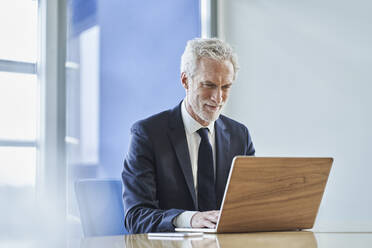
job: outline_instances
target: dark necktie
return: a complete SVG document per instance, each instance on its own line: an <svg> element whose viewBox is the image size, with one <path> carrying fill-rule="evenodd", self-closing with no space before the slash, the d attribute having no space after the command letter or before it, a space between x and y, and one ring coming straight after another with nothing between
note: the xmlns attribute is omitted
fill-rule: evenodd
<svg viewBox="0 0 372 248"><path fill-rule="evenodd" d="M203 211L216 210L216 196L214 175L213 158L213 154L211 145L208 138L208 128L202 128L197 131L201 138L198 154L198 167L197 174L198 196L198 203L199 211Z"/></svg>

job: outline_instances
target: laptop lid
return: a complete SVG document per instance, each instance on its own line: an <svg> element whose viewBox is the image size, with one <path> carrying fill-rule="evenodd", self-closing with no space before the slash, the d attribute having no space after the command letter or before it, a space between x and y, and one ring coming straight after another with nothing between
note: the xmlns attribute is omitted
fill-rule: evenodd
<svg viewBox="0 0 372 248"><path fill-rule="evenodd" d="M333 161L333 158L300 158L278 157L260 157L238 156L233 160L221 208L219 219L217 225L217 233L234 232L276 231L283 230L308 229L313 227Z"/></svg>

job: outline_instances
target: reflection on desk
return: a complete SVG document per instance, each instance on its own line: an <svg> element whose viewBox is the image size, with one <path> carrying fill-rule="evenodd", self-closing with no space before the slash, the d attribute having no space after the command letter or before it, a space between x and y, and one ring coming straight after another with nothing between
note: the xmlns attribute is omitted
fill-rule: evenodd
<svg viewBox="0 0 372 248"><path fill-rule="evenodd" d="M313 233L311 232L301 231L303 232L274 232L256 233L234 234L205 234L201 237L189 238L178 238L165 237L161 239L157 238L150 238L145 234L118 236L89 238L82 241L82 248L89 248L118 247L137 248L141 247L162 248L172 247L181 248L197 248L201 247L214 248L241 247L268 248L289 248L293 247L310 248L317 248L317 242Z"/></svg>

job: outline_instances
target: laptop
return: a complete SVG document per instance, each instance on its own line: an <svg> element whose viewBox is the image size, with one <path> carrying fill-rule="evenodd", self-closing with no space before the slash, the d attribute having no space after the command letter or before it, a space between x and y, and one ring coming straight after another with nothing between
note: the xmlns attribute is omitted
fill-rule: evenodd
<svg viewBox="0 0 372 248"><path fill-rule="evenodd" d="M175 228L177 232L231 233L270 231L280 231L310 229L313 227L331 168L333 162L333 158L278 157L264 157L236 156L233 160L222 203L218 220L215 229L201 228Z"/></svg>

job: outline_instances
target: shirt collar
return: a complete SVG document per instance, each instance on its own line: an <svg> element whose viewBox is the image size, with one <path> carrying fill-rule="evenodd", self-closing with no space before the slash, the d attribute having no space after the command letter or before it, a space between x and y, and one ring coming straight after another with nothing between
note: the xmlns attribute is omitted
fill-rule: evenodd
<svg viewBox="0 0 372 248"><path fill-rule="evenodd" d="M185 99L184 99L181 105L181 112L184 125L187 132L187 133L191 134L195 132L201 128L205 128L205 126L203 126L198 122L190 115L186 109L186 104ZM207 126L207 127L210 133L213 134L214 132L214 121Z"/></svg>

